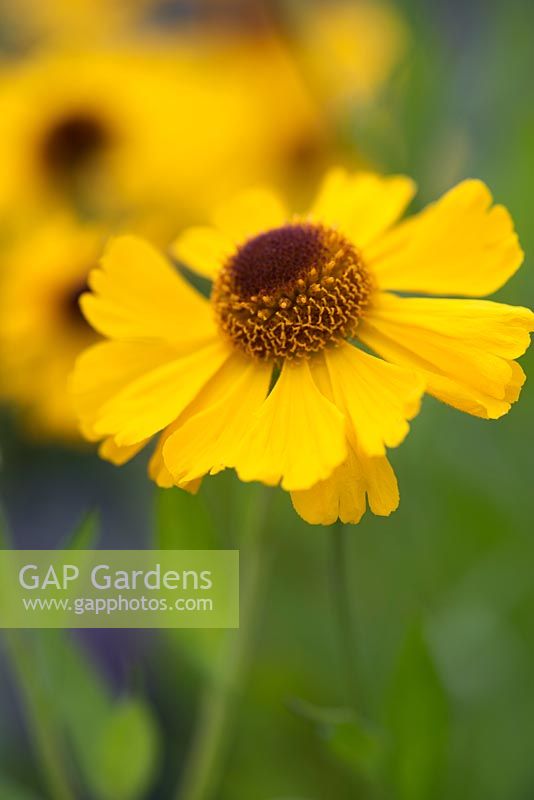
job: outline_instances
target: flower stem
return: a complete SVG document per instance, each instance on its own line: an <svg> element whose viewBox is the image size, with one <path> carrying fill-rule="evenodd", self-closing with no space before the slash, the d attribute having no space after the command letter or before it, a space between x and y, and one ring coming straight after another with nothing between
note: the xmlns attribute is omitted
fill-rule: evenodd
<svg viewBox="0 0 534 800"><path fill-rule="evenodd" d="M262 545L269 494L265 487L259 487L260 495L255 497L246 520L241 554L244 582L240 605L240 626L238 631L229 631L225 639L220 666L204 696L190 753L177 795L177 800L210 800L217 795L232 734L243 676L246 672L251 652L256 614L265 578L265 569L268 556L264 553Z"/></svg>
<svg viewBox="0 0 534 800"><path fill-rule="evenodd" d="M34 664L27 650L25 642L20 632L12 630L3 632L7 655L11 663L13 673L16 679L29 730L51 798L55 800L74 800L74 794L71 789L60 746L54 724L50 721L49 710L37 683Z"/></svg>
<svg viewBox="0 0 534 800"><path fill-rule="evenodd" d="M67 769L65 768L61 746L58 737L55 722L50 719L49 706L40 689L36 675L36 665L26 646L31 634L15 630L6 629L3 633L6 656L19 692L29 734L32 741L52 800L74 800L75 796L71 788ZM0 549L11 549L13 544L2 514L0 514Z"/></svg>
<svg viewBox="0 0 534 800"><path fill-rule="evenodd" d="M349 571L349 561L347 526L339 521L334 524L329 532L331 537L331 588L339 635L340 654L347 697L350 706L355 708L361 701L358 685L358 664L356 643L354 635L354 624L351 603L351 597Z"/></svg>

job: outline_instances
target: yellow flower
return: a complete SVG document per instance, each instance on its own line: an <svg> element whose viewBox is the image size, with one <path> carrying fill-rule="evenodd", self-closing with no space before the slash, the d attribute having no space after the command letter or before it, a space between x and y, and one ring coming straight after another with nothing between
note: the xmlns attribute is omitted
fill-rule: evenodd
<svg viewBox="0 0 534 800"><path fill-rule="evenodd" d="M386 3L378 3L367 0L337 0L324 4L316 5L302 14L297 40L298 50L308 74L323 97L334 105L347 102L368 103L390 77L406 50L408 38L406 25L393 7Z"/></svg>
<svg viewBox="0 0 534 800"><path fill-rule="evenodd" d="M153 247L134 237L116 238L90 280L91 291L80 300L87 319L107 339L80 356L73 375L73 389L84 433L90 440L102 440L101 455L120 464L162 431L149 470L157 484L195 489L204 475L233 467L242 480L281 486L291 494L296 510L310 523L358 522L368 502L374 514L389 515L398 505L397 483L385 452L403 441L424 390L466 412L488 418L501 417L518 397L525 375L514 360L527 349L534 316L529 309L475 299L499 288L518 268L523 258L508 212L501 206L493 206L489 190L479 181L465 181L418 215L397 224L415 189L410 179L332 171L307 216L291 216L278 196L263 188L243 194L216 212L214 227L188 229L175 243L175 256L213 283L210 302L198 294ZM472 299L406 298L391 291L462 295ZM362 350L360 343L383 358Z"/></svg>
<svg viewBox="0 0 534 800"><path fill-rule="evenodd" d="M98 339L79 311L78 298L86 288L89 270L98 263L104 243L104 232L96 226L81 226L69 215L61 215L37 227L31 235L20 241L4 253L1 278L0 305L0 395L22 408L27 426L36 434L71 439L80 437L67 386L67 378L77 355Z"/></svg>
<svg viewBox="0 0 534 800"><path fill-rule="evenodd" d="M270 172L276 164L285 161L294 145L316 129L315 117L304 92L284 54L272 40L257 44L256 57L221 52L205 43L196 48L177 45L172 51L153 47L108 51L38 54L23 62L0 68L0 212L20 216L67 201L95 213L108 213L133 209L136 213L174 215L173 229L203 217L213 202Z"/></svg>
<svg viewBox="0 0 534 800"><path fill-rule="evenodd" d="M45 0L4 0L0 13L4 27L9 30L12 37L45 43L53 42L66 44L70 46L97 39L108 39L121 33L140 19L144 8L149 4L147 0Z"/></svg>

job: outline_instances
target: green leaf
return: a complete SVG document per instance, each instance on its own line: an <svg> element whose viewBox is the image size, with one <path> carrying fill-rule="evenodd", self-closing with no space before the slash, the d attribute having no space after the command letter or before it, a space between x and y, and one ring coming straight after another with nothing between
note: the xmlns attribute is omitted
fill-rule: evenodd
<svg viewBox="0 0 534 800"><path fill-rule="evenodd" d="M446 694L424 636L422 628L419 624L409 630L402 648L392 683L387 715L391 737L390 776L400 800L426 800L434 796L443 766L448 744L448 706Z"/></svg>
<svg viewBox="0 0 534 800"><path fill-rule="evenodd" d="M135 800L144 796L149 786L154 773L158 754L158 737L155 723L147 705L137 699L127 699L119 704L110 714L100 737L97 759L95 765L95 782L99 797L103 800Z"/></svg>
<svg viewBox="0 0 534 800"><path fill-rule="evenodd" d="M197 495L193 496L183 490L176 488L157 490L155 506L156 510L156 539L155 546L159 549L210 549L216 546L217 538L213 521L205 505L203 498Z"/></svg>
<svg viewBox="0 0 534 800"><path fill-rule="evenodd" d="M356 717L351 720L333 727L327 740L330 750L337 758L355 771L363 775L373 782L379 780L383 760L384 750L383 740L367 725L361 720Z"/></svg>
<svg viewBox="0 0 534 800"><path fill-rule="evenodd" d="M97 511L89 512L85 515L69 537L68 536L61 549L70 549L75 550L92 549L96 545L99 535L99 516Z"/></svg>
<svg viewBox="0 0 534 800"><path fill-rule="evenodd" d="M38 679L40 689L44 694L69 746L81 777L82 784L88 788L90 796L103 800L133 800L142 795L150 778L157 745L156 726L146 705L134 699L115 704L107 685L74 638L63 631L39 631L32 640L37 648L34 653L35 662L40 664Z"/></svg>
<svg viewBox="0 0 534 800"><path fill-rule="evenodd" d="M289 709L296 715L320 726L328 726L340 724L352 719L355 716L353 710L347 707L329 707L319 706L300 698L293 698L288 704Z"/></svg>
<svg viewBox="0 0 534 800"><path fill-rule="evenodd" d="M306 701L295 699L290 704L291 711L314 724L318 733L325 743L330 753L352 771L374 782L379 780L385 752L383 738L368 722L357 715L352 709L344 707L329 708L316 706Z"/></svg>
<svg viewBox="0 0 534 800"><path fill-rule="evenodd" d="M40 665L38 683L54 712L58 727L64 732L82 776L84 784L91 786L95 767L95 748L110 711L111 705L111 696L107 686L99 673L72 634L61 630L36 631L32 638L35 661Z"/></svg>

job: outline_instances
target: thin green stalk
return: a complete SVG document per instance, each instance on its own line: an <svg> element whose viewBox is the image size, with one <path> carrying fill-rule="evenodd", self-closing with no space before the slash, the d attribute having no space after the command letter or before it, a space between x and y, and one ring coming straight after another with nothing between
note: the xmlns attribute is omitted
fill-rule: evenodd
<svg viewBox="0 0 534 800"><path fill-rule="evenodd" d="M38 760L52 800L75 800L75 796L70 787L67 771L64 764L63 755L54 724L49 717L49 710L41 695L35 675L36 666L28 652L25 645L25 633L17 630L4 630L5 653L18 688L27 724L29 735L33 743ZM13 545L3 515L0 512L0 549L10 549Z"/></svg>
<svg viewBox="0 0 534 800"><path fill-rule="evenodd" d="M338 521L334 524L329 532L331 553L331 588L339 635L340 654L348 702L355 709L361 710L361 701L358 684L358 662L351 599L352 595L350 583L349 570L350 560L349 556L347 526Z"/></svg>
<svg viewBox="0 0 534 800"><path fill-rule="evenodd" d="M224 644L220 668L207 690L203 699L191 749L177 794L177 800L211 800L218 795L218 791L230 745L243 677L246 673L250 657L254 636L256 613L265 579L266 564L269 559L263 548L269 490L260 486L260 494L251 505L242 538L241 558L243 581L240 606L240 628L236 631L229 631Z"/></svg>
<svg viewBox="0 0 534 800"><path fill-rule="evenodd" d="M19 631L5 631L6 652L12 667L12 671L17 682L30 735L52 800L75 800L75 796L71 788L63 760L63 756L54 726L49 719L49 710L41 695L35 675L35 665L27 651L23 637Z"/></svg>

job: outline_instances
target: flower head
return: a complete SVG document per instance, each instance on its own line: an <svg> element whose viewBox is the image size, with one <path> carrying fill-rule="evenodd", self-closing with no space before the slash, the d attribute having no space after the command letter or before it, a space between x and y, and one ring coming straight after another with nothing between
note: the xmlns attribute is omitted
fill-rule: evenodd
<svg viewBox="0 0 534 800"><path fill-rule="evenodd" d="M213 227L189 229L175 242L174 253L185 265L213 282L210 301L199 295L163 257L142 240L126 236L111 243L100 268L90 275L91 292L80 299L88 321L109 340L96 345L79 358L72 381L83 430L89 439L102 440L101 455L120 464L161 432L149 469L157 484L195 489L203 477L231 466L242 480L281 486L290 492L296 510L311 523L358 522L368 503L373 512L387 516L398 504L397 483L385 452L403 442L424 390L465 412L496 419L517 399L525 376L515 359L526 350L534 323L532 311L483 300L400 296L393 291L478 297L498 289L520 266L522 255L508 212L493 204L487 188L478 181L465 181L418 215L397 223L415 191L410 179L333 171L327 176L312 209L304 216L291 215L277 196L263 188L243 194L216 213Z"/></svg>
<svg viewBox="0 0 534 800"><path fill-rule="evenodd" d="M272 172L290 170L294 151L302 142L315 141L319 135L315 113L289 59L273 39L263 39L254 47L218 48L200 37L196 47L178 41L175 46L136 45L121 49L99 49L37 53L23 61L2 66L0 76L0 210L4 215L24 217L66 203L82 211L107 216L127 213L168 219L172 230L204 217L207 208L231 192Z"/></svg>
<svg viewBox="0 0 534 800"><path fill-rule="evenodd" d="M125 33L141 19L143 10L150 4L148 0L47 0L46 4L39 0L3 0L1 14L4 27L25 45L59 43L71 47L85 44L89 40L107 40Z"/></svg>
<svg viewBox="0 0 534 800"><path fill-rule="evenodd" d="M407 27L394 6L387 3L364 0L333 0L326 4L314 4L301 15L299 50L308 74L326 102L334 107L348 103L366 104L375 98L400 62L407 48L409 37Z"/></svg>
<svg viewBox="0 0 534 800"><path fill-rule="evenodd" d="M97 225L81 225L70 214L62 213L35 227L31 234L11 245L4 257L0 296L0 396L22 409L25 424L35 435L68 440L81 438L68 392L67 379L77 355L96 341L97 336L81 314L78 301L81 294L86 290L88 274L98 262L105 240L105 231Z"/></svg>
<svg viewBox="0 0 534 800"><path fill-rule="evenodd" d="M334 229L309 222L295 222L262 233L246 241L222 267L214 283L212 299L221 330L247 355L264 361L298 359L320 351L327 345L347 339L354 333L368 301L370 293L370 280L358 251L344 236Z"/></svg>

